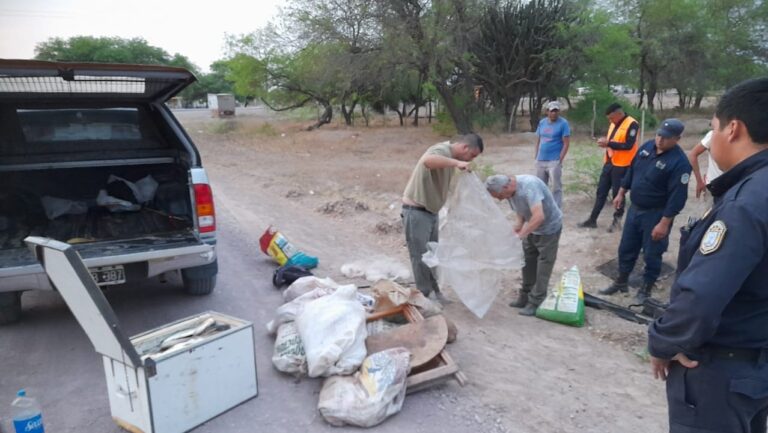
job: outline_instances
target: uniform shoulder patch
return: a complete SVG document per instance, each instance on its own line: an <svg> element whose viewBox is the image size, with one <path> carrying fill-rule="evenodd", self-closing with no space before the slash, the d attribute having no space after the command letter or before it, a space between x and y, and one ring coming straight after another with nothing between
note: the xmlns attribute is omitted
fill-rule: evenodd
<svg viewBox="0 0 768 433"><path fill-rule="evenodd" d="M726 233L727 228L724 222L720 220L717 220L710 225L703 237L701 241L699 251L705 255L712 253L718 250L721 245Z"/></svg>
<svg viewBox="0 0 768 433"><path fill-rule="evenodd" d="M686 184L689 182L690 176L688 173L684 173L683 175L682 173L681 180L680 178L682 184Z"/></svg>

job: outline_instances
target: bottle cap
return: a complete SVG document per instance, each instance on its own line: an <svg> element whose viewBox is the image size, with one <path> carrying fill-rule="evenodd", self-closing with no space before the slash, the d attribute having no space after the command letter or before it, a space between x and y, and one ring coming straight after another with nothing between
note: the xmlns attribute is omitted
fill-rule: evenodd
<svg viewBox="0 0 768 433"><path fill-rule="evenodd" d="M25 389L21 389L17 392L17 396L20 397L25 397L26 395Z"/></svg>

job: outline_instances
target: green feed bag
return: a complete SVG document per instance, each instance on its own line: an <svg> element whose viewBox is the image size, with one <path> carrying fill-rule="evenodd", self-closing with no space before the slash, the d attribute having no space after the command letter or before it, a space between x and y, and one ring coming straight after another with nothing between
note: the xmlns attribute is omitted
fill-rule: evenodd
<svg viewBox="0 0 768 433"><path fill-rule="evenodd" d="M547 297L538 308L536 312L536 316L543 319L568 325L579 327L583 326L585 318L584 305L584 296L578 269L575 265L571 269L564 273L558 285L549 293Z"/></svg>

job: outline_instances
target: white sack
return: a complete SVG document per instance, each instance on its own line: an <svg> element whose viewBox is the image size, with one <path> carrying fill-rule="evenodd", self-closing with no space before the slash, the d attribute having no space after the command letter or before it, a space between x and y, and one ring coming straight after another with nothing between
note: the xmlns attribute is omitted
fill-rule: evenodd
<svg viewBox="0 0 768 433"><path fill-rule="evenodd" d="M277 370L287 373L298 375L302 375L306 374L307 370L306 354L295 322L289 322L280 326L277 333L272 360L273 364Z"/></svg>
<svg viewBox="0 0 768 433"><path fill-rule="evenodd" d="M308 373L310 377L351 374L360 366L366 355L365 341L367 334L365 325L366 319L365 311L357 299L357 290L354 285L340 286L334 293L307 303L295 319L307 355Z"/></svg>
<svg viewBox="0 0 768 433"><path fill-rule="evenodd" d="M282 324L294 321L303 309L306 304L314 300L335 292L336 288L330 287L319 287L296 298L290 302L284 304L277 308L274 319L267 323L266 328L270 335L275 335L278 329Z"/></svg>
<svg viewBox="0 0 768 433"><path fill-rule="evenodd" d="M292 301L300 296L310 292L315 289L319 288L335 290L340 285L330 278L325 278L321 279L314 276L300 277L287 287L283 293L283 297L286 302Z"/></svg>
<svg viewBox="0 0 768 433"><path fill-rule="evenodd" d="M158 187L158 182L150 175L147 176L134 183L115 175L110 175L106 183L110 183L118 181L125 183L131 190L139 203L142 204L149 202L153 199Z"/></svg>
<svg viewBox="0 0 768 433"><path fill-rule="evenodd" d="M524 263L521 240L513 233L513 226L487 191L483 183L472 173L464 173L459 176L456 186L448 200L446 218L440 229L439 243L428 242L429 251L423 255L423 260L429 267L437 267L438 284L443 287L450 286L467 308L480 318L484 316L501 288L501 279L505 271L522 268Z"/></svg>
<svg viewBox="0 0 768 433"><path fill-rule="evenodd" d="M318 409L326 421L335 426L349 424L362 427L371 427L381 423L388 417L401 411L405 396L407 376L410 370L410 352L404 348L392 348L371 355L366 358L359 372L350 377L335 376L326 379L319 396Z"/></svg>
<svg viewBox="0 0 768 433"><path fill-rule="evenodd" d="M41 202L48 220L53 220L59 216L71 214L72 215L87 213L88 207L85 202L66 199L49 196L41 196Z"/></svg>
<svg viewBox="0 0 768 433"><path fill-rule="evenodd" d="M115 213L120 212L124 212L137 211L141 209L140 205L108 195L107 190L101 189L97 196L97 204L106 208L110 211Z"/></svg>
<svg viewBox="0 0 768 433"><path fill-rule="evenodd" d="M411 271L407 266L390 257L380 256L364 260L360 260L342 265L340 270L345 277L350 278L364 277L368 281L375 282L384 279L402 281L408 281L411 277Z"/></svg>

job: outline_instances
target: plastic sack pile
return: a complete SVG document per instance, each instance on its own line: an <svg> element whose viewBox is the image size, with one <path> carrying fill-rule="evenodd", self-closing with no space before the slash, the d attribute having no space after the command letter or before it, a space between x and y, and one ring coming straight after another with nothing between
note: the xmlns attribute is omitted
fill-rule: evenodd
<svg viewBox="0 0 768 433"><path fill-rule="evenodd" d="M501 287L501 279L505 271L523 268L524 263L521 240L514 234L512 224L503 213L477 176L471 173L461 174L455 188L447 203L447 214L445 222L441 225L439 243L428 243L429 251L423 255L423 260L428 266L437 268L438 281L441 287L450 286L467 308L480 318L486 314Z"/></svg>
<svg viewBox="0 0 768 433"><path fill-rule="evenodd" d="M564 273L559 283L555 289L551 291L536 311L536 316L543 319L573 326L580 327L584 325L585 315L584 295L579 273L578 269L575 265L571 269Z"/></svg>

